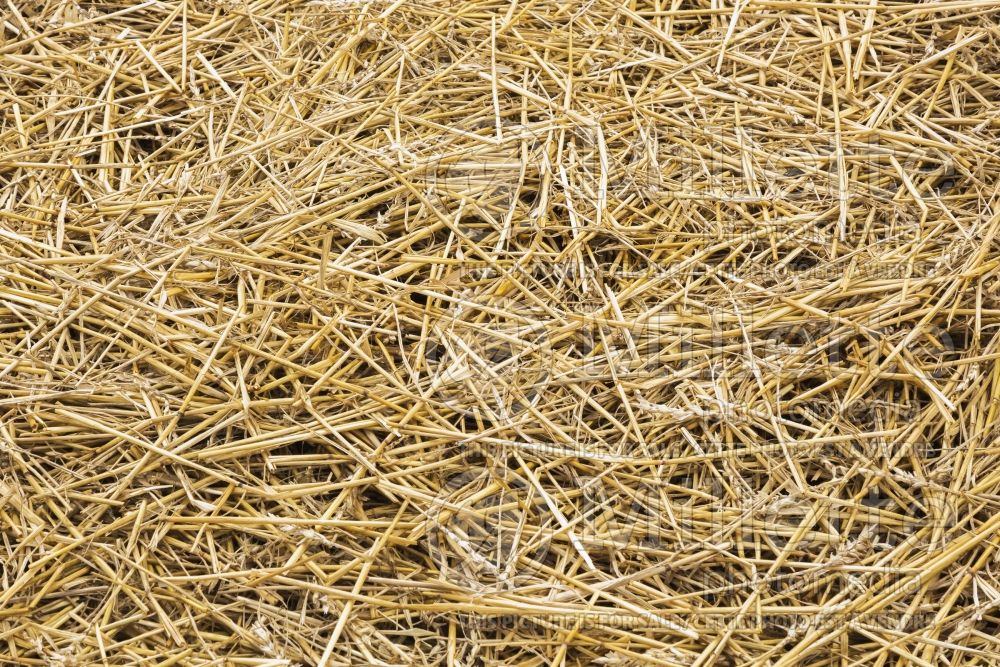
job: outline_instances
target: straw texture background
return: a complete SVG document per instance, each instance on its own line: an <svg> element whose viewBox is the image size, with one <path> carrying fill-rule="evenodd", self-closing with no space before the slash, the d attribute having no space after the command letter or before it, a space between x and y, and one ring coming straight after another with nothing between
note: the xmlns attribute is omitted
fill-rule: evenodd
<svg viewBox="0 0 1000 667"><path fill-rule="evenodd" d="M7 665L1000 665L997 558L1000 535L1000 238L1000 3L992 1L786 0L320 0L3 0L0 9L0 663Z"/></svg>

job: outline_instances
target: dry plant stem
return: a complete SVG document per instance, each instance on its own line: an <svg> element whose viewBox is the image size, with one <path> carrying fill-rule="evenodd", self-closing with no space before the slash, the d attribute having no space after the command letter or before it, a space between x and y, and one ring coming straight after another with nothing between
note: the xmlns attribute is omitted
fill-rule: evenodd
<svg viewBox="0 0 1000 667"><path fill-rule="evenodd" d="M6 0L0 8L0 665L742 665L1000 665L1000 470L1000 1L598 0L244 0Z"/></svg>

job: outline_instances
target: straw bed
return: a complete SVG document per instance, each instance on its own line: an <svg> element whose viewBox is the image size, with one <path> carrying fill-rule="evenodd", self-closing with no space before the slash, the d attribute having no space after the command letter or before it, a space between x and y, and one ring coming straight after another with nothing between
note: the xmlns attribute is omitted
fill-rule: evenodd
<svg viewBox="0 0 1000 667"><path fill-rule="evenodd" d="M554 0L216 0L7 0L0 14L0 663L6 665L1000 665L1000 511L1000 252L1000 3L992 1Z"/></svg>

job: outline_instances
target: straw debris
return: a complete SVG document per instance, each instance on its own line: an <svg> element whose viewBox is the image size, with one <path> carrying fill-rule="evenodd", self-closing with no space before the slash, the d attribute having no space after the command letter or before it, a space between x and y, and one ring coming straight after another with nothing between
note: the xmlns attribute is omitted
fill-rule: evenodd
<svg viewBox="0 0 1000 667"><path fill-rule="evenodd" d="M1000 525L1000 156L1000 4L992 0L695 0L305 0L7 0L0 10L0 660L11 665L925 665L1000 665L1000 584L996 578Z"/></svg>

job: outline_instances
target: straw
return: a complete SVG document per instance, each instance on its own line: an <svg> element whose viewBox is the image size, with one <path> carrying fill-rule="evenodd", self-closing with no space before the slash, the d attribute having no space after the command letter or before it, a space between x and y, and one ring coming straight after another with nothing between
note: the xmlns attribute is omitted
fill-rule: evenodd
<svg viewBox="0 0 1000 667"><path fill-rule="evenodd" d="M987 0L916 2L809 0L465 0L148 0L7 0L0 15L0 657L3 665L983 665L999 664L1000 412L1000 156L1000 3Z"/></svg>

